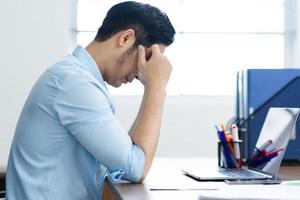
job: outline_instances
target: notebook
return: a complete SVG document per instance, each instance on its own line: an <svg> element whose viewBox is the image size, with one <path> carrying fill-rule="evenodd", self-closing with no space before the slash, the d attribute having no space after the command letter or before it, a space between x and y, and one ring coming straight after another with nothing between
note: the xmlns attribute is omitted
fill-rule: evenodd
<svg viewBox="0 0 300 200"><path fill-rule="evenodd" d="M247 167L244 167L240 169L236 168L220 168L206 169L208 168L200 169L194 168L182 170L184 174L199 181L204 181L245 180L266 180L271 184L273 179L275 184L278 180L277 175L279 169L286 149L300 111L300 108L293 108L271 107L268 112L258 139L251 158Z"/></svg>

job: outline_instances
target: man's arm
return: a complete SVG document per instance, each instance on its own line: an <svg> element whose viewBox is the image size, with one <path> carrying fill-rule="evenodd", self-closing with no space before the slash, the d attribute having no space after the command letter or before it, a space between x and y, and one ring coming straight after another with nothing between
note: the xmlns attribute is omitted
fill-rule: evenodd
<svg viewBox="0 0 300 200"><path fill-rule="evenodd" d="M172 69L171 65L167 59L160 51L158 45L151 46L152 54L151 58L146 62L145 55L145 49L139 45L138 52L138 62L139 70L141 77L141 81L143 84L145 89L143 98L138 115L130 131L130 134L134 143L141 147L144 152L145 156L144 172L143 173L142 180L145 178L151 166L155 153L157 146L160 131L164 102L166 95L166 86Z"/></svg>
<svg viewBox="0 0 300 200"><path fill-rule="evenodd" d="M137 125L139 121L141 116L141 112L142 112L145 99L145 95L143 95L143 98L139 108L139 111L132 125L131 126L129 131L128 132L129 136L132 137L133 133L136 128Z"/></svg>

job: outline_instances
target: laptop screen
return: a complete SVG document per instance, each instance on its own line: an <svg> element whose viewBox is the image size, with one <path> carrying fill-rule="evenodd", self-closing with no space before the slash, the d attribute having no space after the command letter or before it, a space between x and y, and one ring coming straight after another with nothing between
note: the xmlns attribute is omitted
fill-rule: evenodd
<svg viewBox="0 0 300 200"><path fill-rule="evenodd" d="M289 141L291 134L293 130L299 114L300 108L277 108L274 107L269 109L269 110L258 139L256 145L249 163L250 168L258 171L262 171L274 176L277 174Z"/></svg>

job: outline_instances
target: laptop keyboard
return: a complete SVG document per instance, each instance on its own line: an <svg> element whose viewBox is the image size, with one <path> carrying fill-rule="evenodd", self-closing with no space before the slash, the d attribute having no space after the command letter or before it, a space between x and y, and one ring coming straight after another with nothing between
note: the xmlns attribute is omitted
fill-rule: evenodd
<svg viewBox="0 0 300 200"><path fill-rule="evenodd" d="M220 169L219 171L220 173L229 177L234 177L251 178L266 178L265 176L254 172L252 172L246 169L230 169L226 168L228 169Z"/></svg>

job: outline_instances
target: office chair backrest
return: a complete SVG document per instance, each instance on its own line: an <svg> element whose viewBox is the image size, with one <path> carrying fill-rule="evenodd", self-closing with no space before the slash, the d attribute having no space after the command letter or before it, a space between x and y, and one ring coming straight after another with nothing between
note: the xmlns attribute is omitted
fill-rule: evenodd
<svg viewBox="0 0 300 200"><path fill-rule="evenodd" d="M5 198L5 191L0 191L0 200L4 200Z"/></svg>

